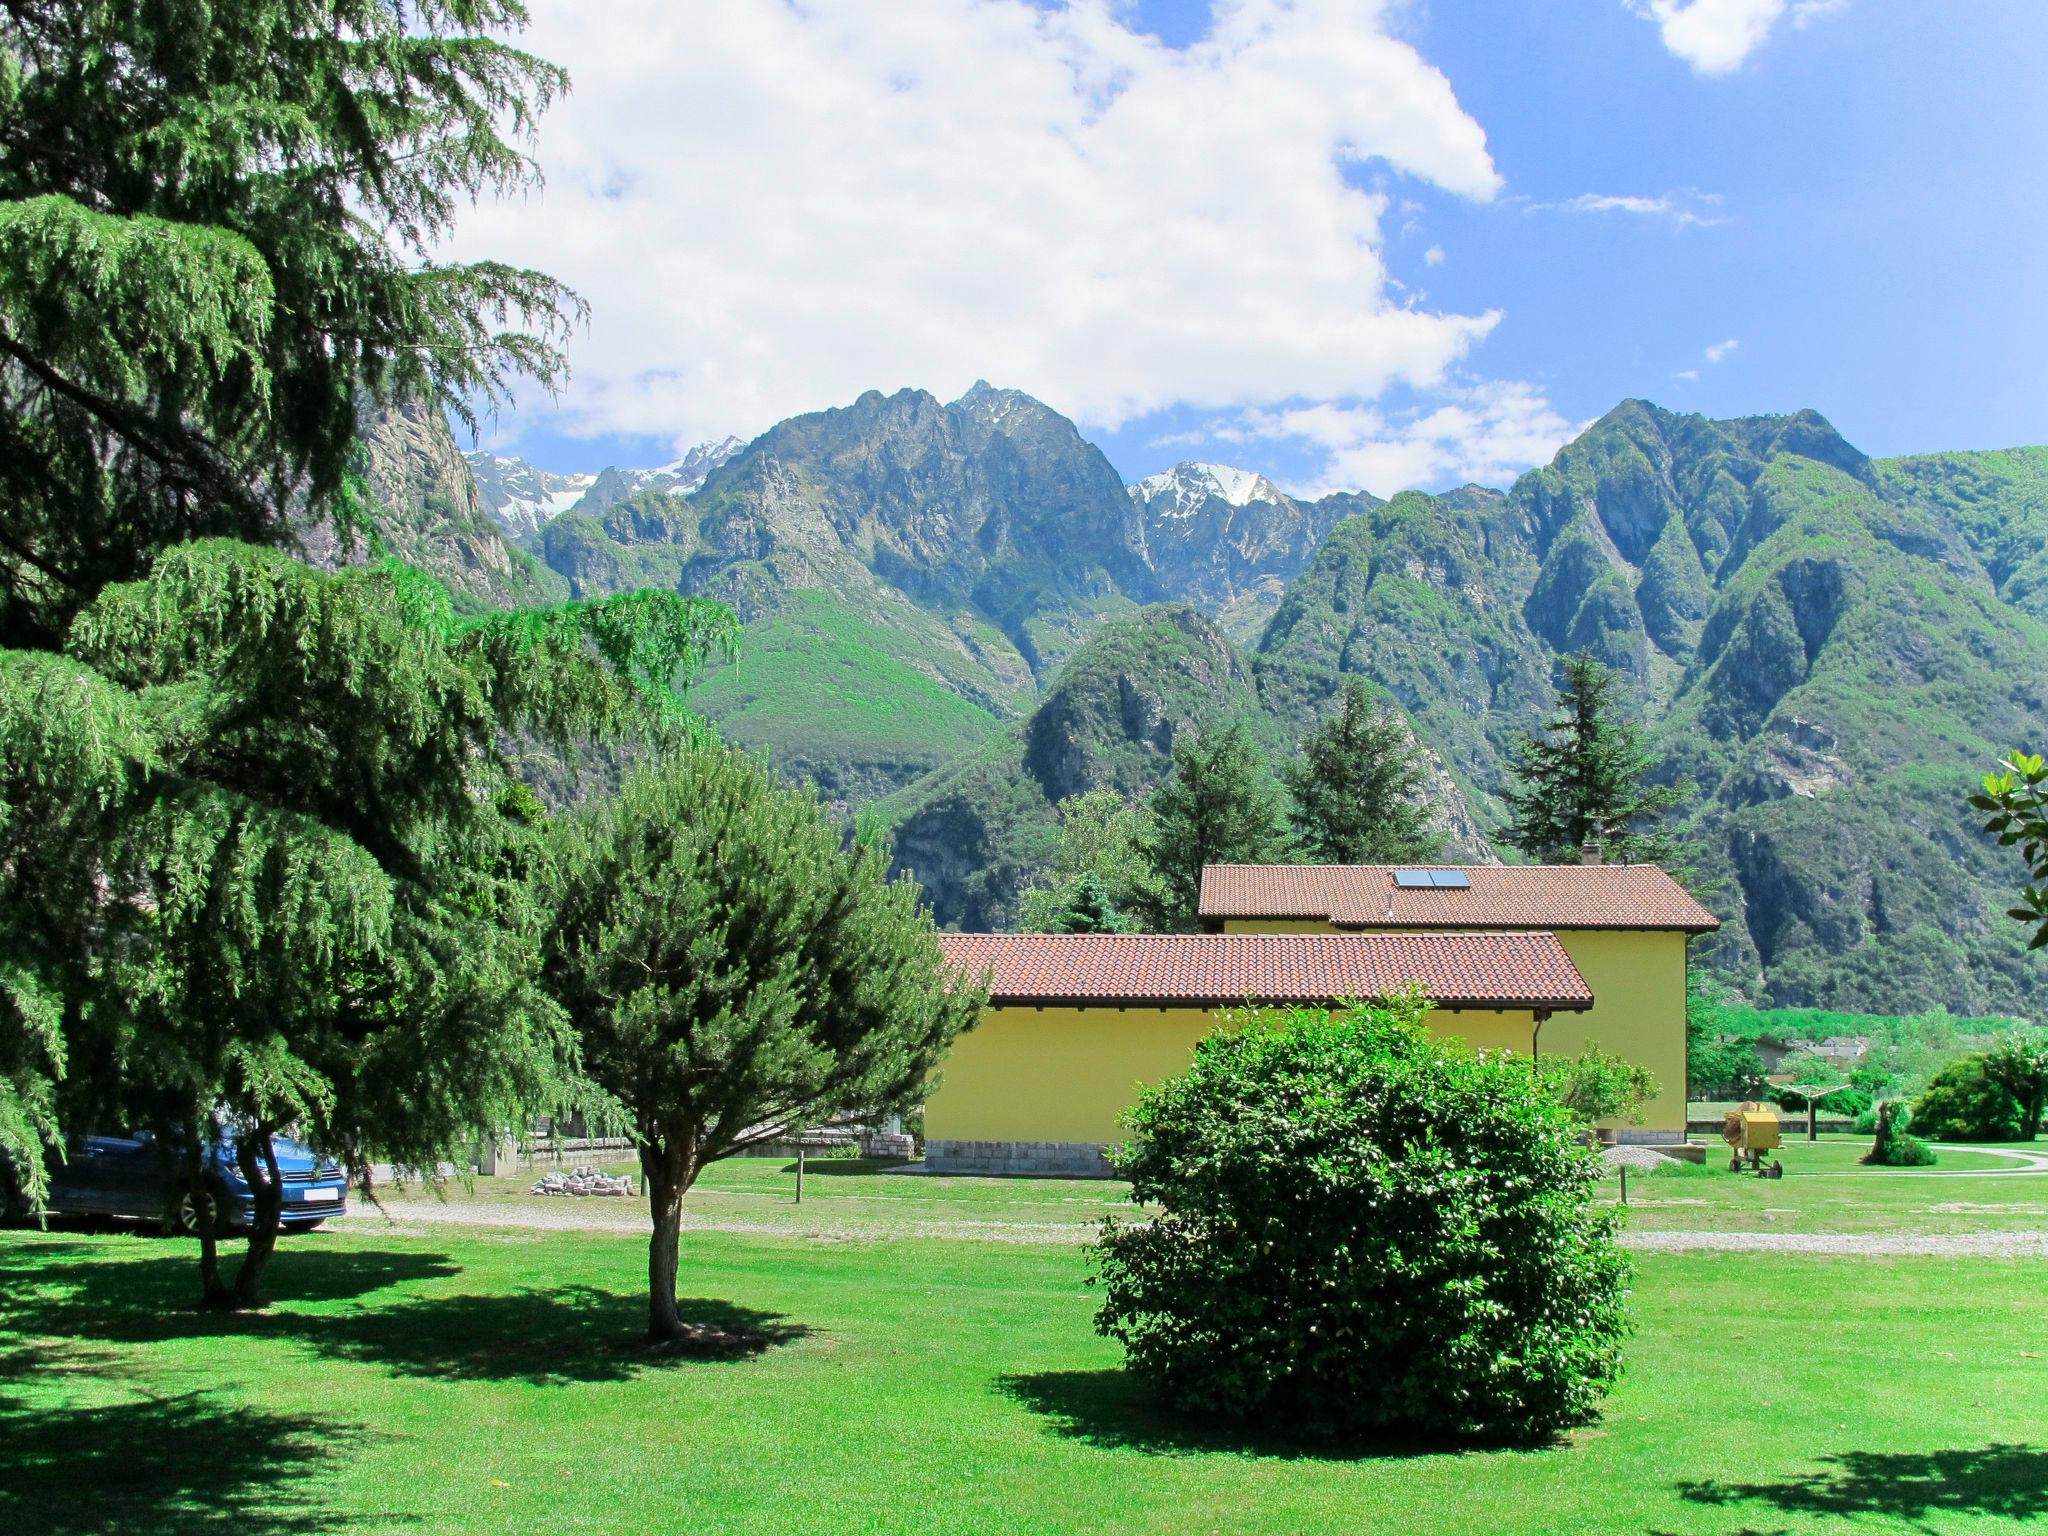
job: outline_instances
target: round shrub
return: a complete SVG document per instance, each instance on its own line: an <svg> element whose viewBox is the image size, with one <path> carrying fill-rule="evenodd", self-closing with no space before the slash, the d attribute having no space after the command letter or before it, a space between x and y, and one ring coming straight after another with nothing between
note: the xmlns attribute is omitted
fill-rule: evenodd
<svg viewBox="0 0 2048 1536"><path fill-rule="evenodd" d="M1130 1369L1177 1408L1349 1436L1420 1433L1506 1439L1534 1438L1591 1416L1618 1373L1629 1266L1613 1238L1619 1215L1592 1203L1601 1164L1574 1114L1545 1092L1528 1061L1429 1039L1419 999L1338 1014L1305 1008L1241 1015L1197 1045L1188 1071L1147 1091L1129 1117L1132 1140L1112 1154L1137 1199L1164 1209L1149 1225L1108 1220L1094 1251L1104 1297L1096 1326L1125 1345Z"/></svg>
<svg viewBox="0 0 2048 1536"><path fill-rule="evenodd" d="M1912 1123L1917 1134L1936 1141L2006 1141L2026 1139L2021 1126L2023 1112L2019 1099L1987 1073L1984 1055L1978 1054L1957 1058L1935 1076L1913 1106Z"/></svg>

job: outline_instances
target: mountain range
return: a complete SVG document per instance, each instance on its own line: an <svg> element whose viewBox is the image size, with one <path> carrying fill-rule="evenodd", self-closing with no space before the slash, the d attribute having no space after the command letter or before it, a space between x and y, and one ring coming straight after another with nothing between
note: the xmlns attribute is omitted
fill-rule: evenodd
<svg viewBox="0 0 2048 1536"><path fill-rule="evenodd" d="M1164 774L1174 734L1215 713L1240 714L1281 755L1350 676L1366 677L1403 711L1432 768L1431 804L1462 857L1496 857L1505 767L1517 738L1544 717L1558 656L1586 647L1624 671L1665 777L1690 784L1683 820L1698 886L1727 924L1702 955L1761 1001L1876 1010L2039 1011L2048 965L2002 912L2021 869L1979 835L1962 797L2000 753L2038 740L2048 698L2048 448L1868 459L1813 411L1717 422L1628 400L1510 488L1301 499L1232 466L1187 463L1129 486L1067 419L1027 395L980 384L950 404L912 389L786 420L751 442L709 445L659 470L552 476L515 460L459 454L436 418L370 421L364 435L388 546L444 575L464 602L517 602L654 585L724 598L748 621L743 659L710 674L692 699L722 730L851 805L874 801L896 827L898 863L918 873L945 922L1000 927L1051 843L1059 798L1099 784L1141 795Z"/></svg>

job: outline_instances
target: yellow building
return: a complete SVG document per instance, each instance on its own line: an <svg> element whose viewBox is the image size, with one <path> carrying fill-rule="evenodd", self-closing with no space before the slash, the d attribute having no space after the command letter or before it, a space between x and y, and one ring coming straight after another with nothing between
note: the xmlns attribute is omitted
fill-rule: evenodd
<svg viewBox="0 0 2048 1536"><path fill-rule="evenodd" d="M1420 934L1445 930L1554 933L1595 995L1593 1007L1514 1039L1490 1038L1446 1020L1446 1030L1470 1035L1475 1044L1570 1055L1592 1041L1650 1069L1664 1091L1645 1108L1641 1126L1616 1128L1617 1140L1657 1143L1683 1141L1685 1128L1687 947L1690 937L1718 929L1718 921L1664 871L1652 865L1586 865L1556 866L1210 866L1204 870L1200 910L1205 929L1221 934L1292 933Z"/></svg>
<svg viewBox="0 0 2048 1536"><path fill-rule="evenodd" d="M948 957L963 972L987 979L991 1004L980 1026L958 1038L925 1108L926 1162L935 1171L1105 1175L1104 1147L1122 1138L1120 1119L1143 1086L1184 1069L1193 1046L1229 1007L1380 997L1419 984L1434 1005L1436 1026L1485 1044L1526 1048L1532 1036L1596 1006L1595 994L1557 937L1543 932L1360 934L1324 932L1169 935L940 935Z"/></svg>

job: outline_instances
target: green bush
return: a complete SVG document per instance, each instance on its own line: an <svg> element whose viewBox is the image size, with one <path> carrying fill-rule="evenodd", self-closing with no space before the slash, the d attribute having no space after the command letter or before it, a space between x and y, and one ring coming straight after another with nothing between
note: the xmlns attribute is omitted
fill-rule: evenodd
<svg viewBox="0 0 2048 1536"><path fill-rule="evenodd" d="M1602 1164L1581 1139L1581 1122L1544 1089L1528 1061L1431 1040L1422 1022L1427 1006L1411 998L1336 1015L1308 1008L1242 1015L1198 1044L1188 1071L1144 1093L1129 1118L1132 1140L1112 1154L1135 1199L1164 1209L1151 1223L1106 1222L1094 1252L1104 1297L1096 1326L1125 1345L1130 1368L1173 1407L1345 1436L1415 1432L1512 1439L1537 1437L1591 1416L1618 1372L1629 1267L1614 1238L1617 1213L1592 1201Z"/></svg>
<svg viewBox="0 0 2048 1536"><path fill-rule="evenodd" d="M1539 1068L1539 1077L1558 1101L1588 1124L1616 1119L1630 1125L1641 1124L1642 1107L1661 1091L1656 1078L1646 1069L1589 1041L1577 1057L1544 1057Z"/></svg>
<svg viewBox="0 0 2048 1536"><path fill-rule="evenodd" d="M2010 1091L1989 1075L1984 1055L1978 1054L1957 1059L1936 1075L1913 1106L1913 1122L1919 1134L1936 1141L2007 1141L2023 1139L2021 1103Z"/></svg>
<svg viewBox="0 0 2048 1536"><path fill-rule="evenodd" d="M1938 1162L1935 1153L1920 1137L1907 1133L1905 1128L1911 1117L1905 1105L1897 1102L1886 1102L1873 1108L1875 1139L1872 1148L1859 1160L1866 1165L1902 1167L1930 1166Z"/></svg>

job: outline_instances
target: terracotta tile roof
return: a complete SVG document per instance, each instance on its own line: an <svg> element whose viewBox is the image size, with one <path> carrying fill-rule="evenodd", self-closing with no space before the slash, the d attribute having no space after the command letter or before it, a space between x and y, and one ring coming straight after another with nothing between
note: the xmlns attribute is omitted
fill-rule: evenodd
<svg viewBox="0 0 2048 1536"><path fill-rule="evenodd" d="M1200 912L1205 919L1311 919L1349 928L1542 929L1637 929L1709 932L1720 923L1667 873L1653 865L1473 866L1422 866L1456 869L1468 877L1469 889L1397 886L1392 865L1308 866L1210 865L1203 872Z"/></svg>
<svg viewBox="0 0 2048 1536"><path fill-rule="evenodd" d="M993 1003L1049 1005L1099 1002L1144 1006L1311 1002L1380 997L1419 982L1432 1002L1445 1007L1541 1007L1578 1011L1592 1006L1592 993L1555 936L1547 933L1433 933L1409 935L1310 934L1262 935L1098 935L940 934L946 957L966 973L988 976Z"/></svg>

